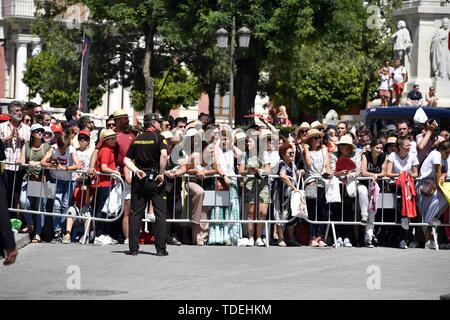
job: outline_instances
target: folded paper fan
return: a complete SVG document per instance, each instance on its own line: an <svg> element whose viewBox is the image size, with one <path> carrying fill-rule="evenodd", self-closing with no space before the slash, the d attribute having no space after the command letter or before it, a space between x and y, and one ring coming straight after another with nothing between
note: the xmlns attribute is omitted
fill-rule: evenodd
<svg viewBox="0 0 450 320"><path fill-rule="evenodd" d="M337 172L346 170L349 171L357 169L357 167L354 161L349 158L345 157L342 157L338 159L336 163L336 170Z"/></svg>

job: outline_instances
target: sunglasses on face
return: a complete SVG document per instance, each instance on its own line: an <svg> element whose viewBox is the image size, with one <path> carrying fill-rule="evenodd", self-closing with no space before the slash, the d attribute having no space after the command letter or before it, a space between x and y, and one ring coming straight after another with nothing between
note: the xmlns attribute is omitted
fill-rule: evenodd
<svg viewBox="0 0 450 320"><path fill-rule="evenodd" d="M24 119L23 122L29 123L30 121L31 123L31 119Z"/></svg>
<svg viewBox="0 0 450 320"><path fill-rule="evenodd" d="M50 133L44 133L44 137L49 138L53 137L52 136L52 134Z"/></svg>
<svg viewBox="0 0 450 320"><path fill-rule="evenodd" d="M295 154L294 152L290 152L286 153L287 155L291 156Z"/></svg>
<svg viewBox="0 0 450 320"><path fill-rule="evenodd" d="M35 130L34 129L33 134L43 134L44 132L44 130L38 129L39 130Z"/></svg>
<svg viewBox="0 0 450 320"><path fill-rule="evenodd" d="M79 137L78 136L78 141L90 141L90 138L83 136Z"/></svg>
<svg viewBox="0 0 450 320"><path fill-rule="evenodd" d="M106 126L107 128L111 128L114 127L114 124L107 124Z"/></svg>

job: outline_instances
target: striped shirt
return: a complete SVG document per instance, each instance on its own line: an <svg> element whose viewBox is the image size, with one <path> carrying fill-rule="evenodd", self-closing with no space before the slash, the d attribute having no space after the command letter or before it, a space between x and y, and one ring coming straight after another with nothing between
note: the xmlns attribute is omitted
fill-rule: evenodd
<svg viewBox="0 0 450 320"><path fill-rule="evenodd" d="M30 127L22 123L17 127L18 131L18 135L24 140L22 140L16 137L8 141L5 141L11 134L14 128L11 122L8 121L0 124L0 138L3 142L5 148L6 162L15 163L19 161L20 157L21 150L24 143L30 141ZM19 168L11 165L6 165L5 168L7 170L17 171Z"/></svg>

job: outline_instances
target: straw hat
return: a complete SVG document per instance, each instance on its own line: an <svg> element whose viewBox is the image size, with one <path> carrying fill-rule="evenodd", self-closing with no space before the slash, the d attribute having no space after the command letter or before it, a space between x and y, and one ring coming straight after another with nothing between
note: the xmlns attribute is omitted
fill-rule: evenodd
<svg viewBox="0 0 450 320"><path fill-rule="evenodd" d="M101 140L105 140L111 137L116 135L116 134L113 130L109 129L105 129L101 131L100 138Z"/></svg>
<svg viewBox="0 0 450 320"><path fill-rule="evenodd" d="M303 129L311 129L311 127L308 122L303 122L295 129L294 133L295 131L295 136L298 136L300 130Z"/></svg>
<svg viewBox="0 0 450 320"><path fill-rule="evenodd" d="M315 120L312 124L311 122L311 128L316 129L320 128L324 128L325 130L326 126L325 125L316 120L316 122Z"/></svg>
<svg viewBox="0 0 450 320"><path fill-rule="evenodd" d="M345 135L340 137L339 141L335 142L336 145L341 145L339 144L345 145L343 144L352 145L354 149L355 148L357 147L354 145L352 137L349 135Z"/></svg>
<svg viewBox="0 0 450 320"><path fill-rule="evenodd" d="M246 137L246 134L243 132L237 132L234 137L235 137L236 142L237 141L243 139L247 138Z"/></svg>
<svg viewBox="0 0 450 320"><path fill-rule="evenodd" d="M323 137L324 135L325 134L316 129L310 129L309 131L308 129L307 136L307 140L311 139L311 138L319 136L319 137Z"/></svg>
<svg viewBox="0 0 450 320"><path fill-rule="evenodd" d="M127 117L129 116L125 109L120 109L116 110L113 114L113 118L115 119L116 118L123 117Z"/></svg>
<svg viewBox="0 0 450 320"><path fill-rule="evenodd" d="M397 142L397 138L395 136L391 136L390 138L389 136L385 144L395 144Z"/></svg>

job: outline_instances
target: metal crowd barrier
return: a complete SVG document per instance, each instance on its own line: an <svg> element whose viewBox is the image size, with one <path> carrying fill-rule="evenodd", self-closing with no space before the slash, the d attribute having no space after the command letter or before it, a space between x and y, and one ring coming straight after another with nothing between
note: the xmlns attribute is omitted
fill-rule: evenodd
<svg viewBox="0 0 450 320"><path fill-rule="evenodd" d="M124 196L117 197L118 211L110 214L107 213L107 218L103 218L95 217L94 214L97 210L97 195L98 179L95 177L104 176L109 177L109 187L108 194L111 195L113 189L117 187L123 192L125 183L121 177L115 174L106 174L97 172L89 175L87 171L79 170L69 170L70 173L77 173L91 177L93 184L85 187L94 189L93 194L89 194L91 198L87 203L84 200L88 191L81 187L81 195L80 208L72 199L76 181L69 180L69 196L67 209L74 206L76 213L54 213L54 204L57 184L60 179L52 178L49 181L51 171L62 171L55 168L46 168L39 166L33 166L42 170L41 179L37 181L29 178L31 177L24 172L23 179L19 179L22 175L19 170L33 167L27 164L1 162L4 164L15 168L13 181L13 190L15 190L17 182L21 184L20 191L25 193L27 204L30 197L39 199L39 206L38 210L10 207L9 211L18 213L77 219L86 220L82 244L87 242L89 230L92 222L102 222L111 223L118 220L122 216L124 208ZM53 206L51 211L46 207L49 200L53 201ZM14 191L13 193L9 203L12 204L14 200ZM109 206L109 201L113 201L109 196L105 204ZM21 189L26 185L26 190Z"/></svg>
<svg viewBox="0 0 450 320"><path fill-rule="evenodd" d="M337 236L335 227L341 225L359 225L364 226L366 224L359 221L359 202L358 186L361 181L369 181L374 179L367 177L356 177L356 195L353 199L345 195L345 189L339 181L341 194L340 211L340 216L336 211L332 212L331 203L326 204L328 207L328 220L318 220L318 199L315 198L316 202L314 215L314 219L302 219L311 225L327 225L325 240L328 236L329 228L331 227L333 238L333 242L336 248ZM401 201L401 196L397 194L398 188L395 184L395 180L388 178L379 178L380 190L378 201L378 208L376 216L381 215L381 221L374 221L373 226L396 226L401 227L400 219L398 201ZM258 211L259 199L257 195L256 198L255 220L244 219L245 205L245 188L241 188L240 197L240 215L241 219L227 219L223 220L217 219L202 219L199 223L248 224L264 224L264 233L266 237L266 247L269 247L269 241L271 237L270 232L269 225L274 224L287 224L297 218L292 218L288 220L274 220L272 213L273 209L270 204L267 215L268 219L259 219L259 209ZM205 198L202 206L213 208L219 206L229 206L229 196L225 195L230 191L225 191L205 190ZM450 224L431 225L425 222L417 209L417 216L422 221L409 223L409 227L431 227L436 248L438 250L436 227L450 227ZM193 221L188 217L183 219L175 218L175 208L176 196L173 197L174 209L171 214L171 217L167 216L167 222L174 223L190 223ZM350 220L345 219L344 214L346 200L352 201L352 212L353 218ZM230 178L241 179L252 178L259 179L252 175L231 175ZM187 212L189 217L190 209L189 192L188 190L185 196L187 200L185 203ZM187 187L191 178L196 176L186 174L182 177ZM323 177L310 177L304 181L304 185L313 180L320 181ZM279 175L265 175L262 179L279 179ZM394 214L388 220L385 211L389 209L393 210ZM205 179L214 179L214 187L216 184L216 180L221 176L215 175L206 177ZM392 192L387 192L389 184L396 189ZM177 190L176 186L178 178L174 179L174 190ZM271 183L269 183L269 194L272 195ZM153 222L155 220L145 219L144 222ZM256 184L256 193L258 196L258 184ZM421 179L417 177L416 181Z"/></svg>

